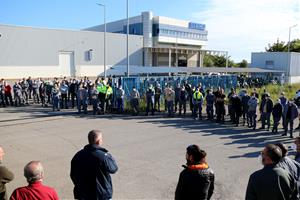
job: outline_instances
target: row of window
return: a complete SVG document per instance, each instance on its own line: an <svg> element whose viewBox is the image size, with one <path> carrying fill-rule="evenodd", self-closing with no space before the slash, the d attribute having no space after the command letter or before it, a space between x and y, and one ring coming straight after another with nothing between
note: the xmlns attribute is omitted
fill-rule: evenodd
<svg viewBox="0 0 300 200"><path fill-rule="evenodd" d="M204 40L208 39L206 38L208 37L204 34L192 33L180 31L176 31L167 29L157 29L158 33L175 36L179 37L190 38Z"/></svg>

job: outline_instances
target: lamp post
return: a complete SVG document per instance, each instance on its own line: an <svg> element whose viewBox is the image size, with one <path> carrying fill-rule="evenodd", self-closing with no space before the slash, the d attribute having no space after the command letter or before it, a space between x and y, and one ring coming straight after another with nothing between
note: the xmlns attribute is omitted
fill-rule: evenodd
<svg viewBox="0 0 300 200"><path fill-rule="evenodd" d="M127 77L129 77L129 3L128 1L130 0L127 0L127 38L126 40L127 48L126 52L127 56Z"/></svg>
<svg viewBox="0 0 300 200"><path fill-rule="evenodd" d="M294 25L290 27L289 28L289 33L288 46L288 54L290 51L290 41L291 29L297 26L297 24Z"/></svg>
<svg viewBox="0 0 300 200"><path fill-rule="evenodd" d="M103 7L104 11L104 46L103 44L104 52L104 77L106 80L106 6L103 4L98 3L96 4L102 7Z"/></svg>

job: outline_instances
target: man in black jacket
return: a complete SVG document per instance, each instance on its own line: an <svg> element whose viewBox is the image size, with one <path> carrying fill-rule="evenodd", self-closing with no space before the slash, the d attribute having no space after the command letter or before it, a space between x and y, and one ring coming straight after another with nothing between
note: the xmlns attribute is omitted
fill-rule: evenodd
<svg viewBox="0 0 300 200"><path fill-rule="evenodd" d="M112 199L112 195L113 191L111 178L110 175L114 173L119 169L113 157L109 154L107 150L101 147L102 143L102 133L98 130L93 130L89 132L88 137L89 144L84 147L85 148L76 153L71 162L71 172L70 176L75 186L74 189L74 198L81 200L107 200Z"/></svg>
<svg viewBox="0 0 300 200"><path fill-rule="evenodd" d="M263 99L262 97L262 101L260 106L261 118L262 127L259 129L265 129L265 125L267 125L267 129L269 132L270 126L270 119L273 108L273 101L271 99L269 94L267 92L264 97Z"/></svg>
<svg viewBox="0 0 300 200"><path fill-rule="evenodd" d="M206 151L202 150L196 145L191 145L187 147L186 158L187 162L187 166L183 166L184 170L180 174L175 194L175 200L195 200L193 199L202 200L209 200L213 194L214 188L214 174L212 170L205 161L206 157Z"/></svg>
<svg viewBox="0 0 300 200"><path fill-rule="evenodd" d="M247 188L246 195L246 200L281 200L285 199L288 200L297 199L297 186L296 182L292 176L289 172L275 165L282 159L282 153L281 149L277 146L272 144L267 144L262 153L262 163L264 166L264 168L255 172L250 176Z"/></svg>

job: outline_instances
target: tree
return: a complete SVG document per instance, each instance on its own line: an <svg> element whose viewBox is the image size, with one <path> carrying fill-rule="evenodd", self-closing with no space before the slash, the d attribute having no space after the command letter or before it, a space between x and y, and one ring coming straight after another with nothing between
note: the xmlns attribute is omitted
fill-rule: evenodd
<svg viewBox="0 0 300 200"><path fill-rule="evenodd" d="M204 67L213 67L214 66L213 57L214 56L206 54L205 56L204 54L203 63Z"/></svg>
<svg viewBox="0 0 300 200"><path fill-rule="evenodd" d="M273 45L269 44L267 45L269 46L264 49L268 52L287 52L288 50L288 42L286 43L283 41L279 41L279 39L277 39L277 42L272 44ZM295 39L290 42L290 52L300 52L300 39Z"/></svg>
<svg viewBox="0 0 300 200"><path fill-rule="evenodd" d="M239 63L237 63L237 67L243 68L247 68L248 67L248 63L246 59L245 61L244 59Z"/></svg>

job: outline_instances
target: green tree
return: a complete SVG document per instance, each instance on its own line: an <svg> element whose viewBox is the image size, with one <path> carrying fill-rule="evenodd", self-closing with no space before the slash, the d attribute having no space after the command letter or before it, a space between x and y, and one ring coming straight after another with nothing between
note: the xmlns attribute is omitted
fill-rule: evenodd
<svg viewBox="0 0 300 200"><path fill-rule="evenodd" d="M214 56L206 54L205 56L204 54L203 63L204 67L213 67L214 66L213 57Z"/></svg>
<svg viewBox="0 0 300 200"><path fill-rule="evenodd" d="M220 56L219 55L215 55L213 58L214 66L217 67L226 67L226 57L224 55ZM230 59L230 55L228 58L228 65L229 67L233 67L235 66L235 62L234 64L233 60Z"/></svg>
<svg viewBox="0 0 300 200"><path fill-rule="evenodd" d="M245 61L244 58L241 62L236 64L237 66L238 67L243 68L247 68L248 67L248 63L246 59Z"/></svg>
<svg viewBox="0 0 300 200"><path fill-rule="evenodd" d="M277 39L277 42L272 44L273 45L269 44L267 45L269 46L264 49L268 52L286 52L287 50L287 46L284 41L279 41L279 39Z"/></svg>
<svg viewBox="0 0 300 200"><path fill-rule="evenodd" d="M287 52L288 50L288 42L286 43L283 41L279 41L279 39L277 39L277 42L272 44L273 45L269 44L267 45L269 46L264 49L268 52ZM290 52L300 52L300 39L295 39L290 42Z"/></svg>

